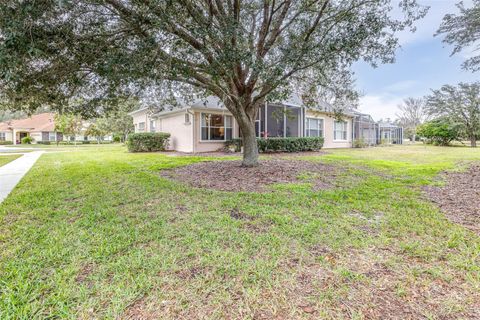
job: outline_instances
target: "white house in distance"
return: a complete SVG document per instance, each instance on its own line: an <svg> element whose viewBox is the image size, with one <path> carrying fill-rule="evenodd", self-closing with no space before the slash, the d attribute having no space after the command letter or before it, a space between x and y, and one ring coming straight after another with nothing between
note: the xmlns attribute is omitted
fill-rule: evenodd
<svg viewBox="0 0 480 320"><path fill-rule="evenodd" d="M81 132L75 136L66 136L60 132L55 131L55 113L40 113L23 119L11 120L0 123L0 144L20 144L23 137L30 137L33 139L32 143L53 143L59 141L76 141L80 142L85 141L97 141L96 137L89 136L85 135L90 123L84 122ZM112 135L104 136L103 140L108 141L112 141Z"/></svg>
<svg viewBox="0 0 480 320"><path fill-rule="evenodd" d="M0 123L0 142L10 142L13 144L19 144L24 137L30 137L35 141L52 141L63 140L63 134L55 132L54 113L41 113L24 119L12 120Z"/></svg>
<svg viewBox="0 0 480 320"><path fill-rule="evenodd" d="M181 106L170 110L152 114L150 108L142 108L130 113L133 118L135 132L164 132L171 133L169 149L184 152L194 153L215 151L223 148L227 140L240 137L239 126L229 111L214 97ZM297 101L278 104L267 104L261 108L256 123L257 137L314 137L321 136L325 139L324 148L347 148L352 147L352 134L353 114L345 114L342 120L335 119L330 105L325 104L316 108L307 108Z"/></svg>

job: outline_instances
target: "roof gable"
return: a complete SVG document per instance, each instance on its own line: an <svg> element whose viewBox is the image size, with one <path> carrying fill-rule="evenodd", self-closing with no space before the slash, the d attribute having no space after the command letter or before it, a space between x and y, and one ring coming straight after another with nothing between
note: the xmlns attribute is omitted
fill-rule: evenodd
<svg viewBox="0 0 480 320"><path fill-rule="evenodd" d="M6 122L0 123L0 130L11 130L13 129L18 130L22 130L31 132L40 131L54 131L55 129L54 117L54 113L43 113L39 114L30 116L32 117L22 119L12 120Z"/></svg>

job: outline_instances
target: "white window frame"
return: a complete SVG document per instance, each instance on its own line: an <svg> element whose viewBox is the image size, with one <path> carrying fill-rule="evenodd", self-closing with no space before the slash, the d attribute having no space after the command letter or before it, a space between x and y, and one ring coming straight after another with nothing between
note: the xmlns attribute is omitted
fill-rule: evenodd
<svg viewBox="0 0 480 320"><path fill-rule="evenodd" d="M57 141L56 140L56 132L50 132L48 132L48 141L53 142ZM52 133L53 133L54 137L53 135L53 141L51 138Z"/></svg>
<svg viewBox="0 0 480 320"><path fill-rule="evenodd" d="M156 132L156 121L154 120L150 120L150 132Z"/></svg>
<svg viewBox="0 0 480 320"><path fill-rule="evenodd" d="M144 122L139 122L138 125L138 132L145 132L145 127L146 123ZM141 126L142 125L144 126Z"/></svg>
<svg viewBox="0 0 480 320"><path fill-rule="evenodd" d="M6 141L6 133L4 132L0 132L0 141Z"/></svg>
<svg viewBox="0 0 480 320"><path fill-rule="evenodd" d="M308 135L309 129L310 131L309 123L309 119L320 120L322 121L321 131L321 135L318 137L325 137L325 118L321 117L306 117L305 120L305 137L311 137ZM316 129L319 130L321 130L320 129ZM320 128L320 126L318 127Z"/></svg>
<svg viewBox="0 0 480 320"><path fill-rule="evenodd" d="M340 142L348 141L348 121L340 121L334 120L333 127L334 142L335 141L342 141ZM338 123L344 123L345 125L345 130L339 131L341 130L336 130L336 124ZM342 132L342 136L344 131L345 132L345 139L336 139L336 133L337 131Z"/></svg>
<svg viewBox="0 0 480 320"><path fill-rule="evenodd" d="M199 137L200 137L199 141L202 142L222 142L227 141L226 136L226 129L231 129L232 131L232 140L234 137L234 120L233 116L225 114L214 113L202 112L201 114L200 112L199 131ZM224 125L223 127L225 131L224 138L223 140L213 140L207 139L209 140L204 140L202 137L202 129L204 128L202 125L202 120L204 116L205 115L218 115L223 116ZM231 119L231 127L227 127L226 125L227 121L226 122L226 117L230 117ZM210 130L213 126L208 125L207 127L208 129L207 136L210 137ZM223 128L221 127L213 127L215 128Z"/></svg>

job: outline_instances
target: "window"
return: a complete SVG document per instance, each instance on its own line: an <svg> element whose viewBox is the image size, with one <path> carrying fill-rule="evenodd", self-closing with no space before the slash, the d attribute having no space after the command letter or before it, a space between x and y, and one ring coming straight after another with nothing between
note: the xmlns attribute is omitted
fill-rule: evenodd
<svg viewBox="0 0 480 320"><path fill-rule="evenodd" d="M343 121L334 121L334 140L347 140L347 122Z"/></svg>
<svg viewBox="0 0 480 320"><path fill-rule="evenodd" d="M324 121L323 119L311 118L307 118L306 121L306 136L309 137L323 137L323 133Z"/></svg>
<svg viewBox="0 0 480 320"><path fill-rule="evenodd" d="M153 120L151 120L150 123L150 132L155 132L156 130L156 122Z"/></svg>
<svg viewBox="0 0 480 320"><path fill-rule="evenodd" d="M0 132L0 141L6 141L6 136L5 132Z"/></svg>
<svg viewBox="0 0 480 320"><path fill-rule="evenodd" d="M140 132L144 132L145 130L145 122L140 122L138 125L138 131Z"/></svg>
<svg viewBox="0 0 480 320"><path fill-rule="evenodd" d="M49 132L48 137L48 141L56 141L56 133L54 132Z"/></svg>
<svg viewBox="0 0 480 320"><path fill-rule="evenodd" d="M190 124L190 114L189 113L185 113L185 124Z"/></svg>
<svg viewBox="0 0 480 320"><path fill-rule="evenodd" d="M232 139L232 125L233 123L232 116L229 116L217 114L213 114L201 113L201 140L208 141L214 141L218 140L222 141Z"/></svg>
<svg viewBox="0 0 480 320"><path fill-rule="evenodd" d="M268 105L267 110L267 133L268 137L285 137L285 106L280 106Z"/></svg>
<svg viewBox="0 0 480 320"><path fill-rule="evenodd" d="M294 107L279 105L268 105L266 109L266 135L269 137L298 137L300 134L301 114L301 109Z"/></svg>

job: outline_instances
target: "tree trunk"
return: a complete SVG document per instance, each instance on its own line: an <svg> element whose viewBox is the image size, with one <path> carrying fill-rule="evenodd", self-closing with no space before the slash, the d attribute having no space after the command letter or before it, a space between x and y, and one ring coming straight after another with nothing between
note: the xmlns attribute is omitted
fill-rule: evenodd
<svg viewBox="0 0 480 320"><path fill-rule="evenodd" d="M474 135L470 137L471 147L477 147L476 140L476 136Z"/></svg>
<svg viewBox="0 0 480 320"><path fill-rule="evenodd" d="M255 129L255 121L250 120L247 116L243 116L236 119L239 125L241 131L243 143L243 160L242 165L246 167L253 167L259 164L258 160L259 156L258 152L257 139ZM256 119L253 116L252 119Z"/></svg>

